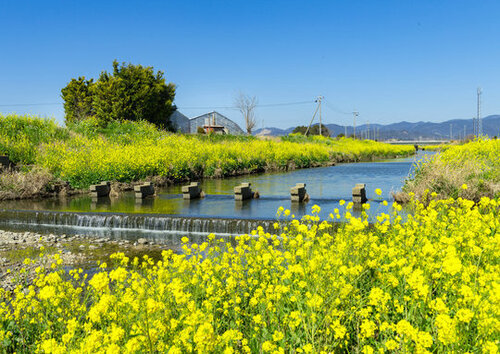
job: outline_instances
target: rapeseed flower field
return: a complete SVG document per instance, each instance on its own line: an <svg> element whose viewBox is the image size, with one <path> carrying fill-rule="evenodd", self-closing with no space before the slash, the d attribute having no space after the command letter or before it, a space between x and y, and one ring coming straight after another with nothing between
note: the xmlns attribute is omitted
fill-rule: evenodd
<svg viewBox="0 0 500 354"><path fill-rule="evenodd" d="M183 135L164 132L145 122L115 122L106 128L100 128L87 121L61 128L53 121L32 117L0 115L0 153L7 153L16 163L37 166L47 169L56 177L69 182L74 188L85 188L92 184L105 180L123 182L129 182L159 176L172 182L179 182L194 178L219 177L257 172L293 169L327 165L332 163L411 155L415 150L410 146L396 146L370 141L343 139L292 137L278 141L264 140L253 137Z"/></svg>
<svg viewBox="0 0 500 354"><path fill-rule="evenodd" d="M380 214L374 224L368 224L366 212L358 218L351 215L352 203L342 203L342 210L333 210L329 220L319 220L320 206L313 206L311 215L295 221L288 210L279 209L274 234L264 233L262 229L231 239L210 236L201 244L192 243L185 236L181 255L166 250L159 261L147 257L130 259L123 253L114 254L108 263L101 263L94 275L88 276L80 268L69 271L61 268L59 255L47 257L47 266L38 268L33 284L20 284L12 294L0 290L0 347L3 351L23 353L34 352L48 353L95 352L118 353L154 352L242 353L385 352L468 352L498 353L500 333L500 203L484 196L478 203L464 199L432 200L426 205L414 200L408 205L415 211L410 215L395 203L390 214Z"/></svg>
<svg viewBox="0 0 500 354"><path fill-rule="evenodd" d="M419 199L424 200L432 194L442 199L450 197L456 198L460 196L478 202L484 195L492 198L500 195L500 140L494 139L479 139L462 145L450 145L443 151L426 161L422 161L417 167L414 175L406 181L403 191L416 195ZM465 184L469 187L465 190L461 187Z"/></svg>

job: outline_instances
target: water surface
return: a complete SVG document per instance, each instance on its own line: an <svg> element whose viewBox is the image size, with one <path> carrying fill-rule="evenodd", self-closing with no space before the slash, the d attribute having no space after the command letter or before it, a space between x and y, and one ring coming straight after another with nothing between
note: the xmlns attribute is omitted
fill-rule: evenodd
<svg viewBox="0 0 500 354"><path fill-rule="evenodd" d="M309 212L314 204L320 205L322 209L320 216L325 218L336 208L341 208L339 204L340 200L350 201L352 189L356 183L366 183L367 196L371 201L372 207L370 211L372 214L387 210L391 206L385 207L380 203L383 199L391 201L391 193L401 189L405 178L411 173L414 162L432 152L420 152L416 157L371 162L339 164L335 166L296 170L291 172L256 174L222 179L202 180L201 185L207 196L203 199L188 201L182 199L181 186L177 185L157 190L158 197L136 201L133 192L125 192L117 197L93 199L88 196L79 196L68 198L49 199L38 201L8 201L0 203L0 209L33 210L84 212L136 213L157 214L205 218L274 219L277 209L281 206L290 210L297 218ZM251 182L253 190L259 192L260 198L241 202L234 200L233 188L241 182ZM290 198L290 189L297 183L306 183L307 192L310 196L310 201L306 203L291 203ZM376 196L375 191L379 187L383 192L381 197Z"/></svg>

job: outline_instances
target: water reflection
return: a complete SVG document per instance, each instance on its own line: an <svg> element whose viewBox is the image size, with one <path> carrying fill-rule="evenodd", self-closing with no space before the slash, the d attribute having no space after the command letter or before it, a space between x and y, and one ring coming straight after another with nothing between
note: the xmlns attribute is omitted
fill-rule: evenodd
<svg viewBox="0 0 500 354"><path fill-rule="evenodd" d="M111 201L110 197L93 197L92 196L91 201L90 209L93 211L100 209L108 209L111 205Z"/></svg>
<svg viewBox="0 0 500 354"><path fill-rule="evenodd" d="M177 185L157 190L158 196L154 198L136 199L133 192L125 192L116 197L93 199L86 195L67 198L47 199L39 201L6 201L0 203L0 209L52 210L57 211L135 213L143 213L211 217L228 217L254 219L274 219L278 207L282 206L289 209L298 217L310 212L312 205L317 204L322 208L320 216L326 219L335 208L343 209L338 202L342 199L350 202L352 187L357 183L365 183L367 187L367 197L371 200L372 206L369 212L373 215L378 212L389 210L381 204L382 199L391 200L391 192L399 190L410 172L415 161L430 153L421 151L417 157L376 162L345 164L328 167L299 170L289 172L260 174L222 179L201 181L201 186L207 195L204 199L184 200L181 193L181 186ZM255 200L234 201L233 187L243 182L251 182L253 191L258 190L261 197ZM290 198L290 189L297 183L306 183L310 201L306 203L291 203ZM378 198L374 192L377 187L383 190L382 198Z"/></svg>

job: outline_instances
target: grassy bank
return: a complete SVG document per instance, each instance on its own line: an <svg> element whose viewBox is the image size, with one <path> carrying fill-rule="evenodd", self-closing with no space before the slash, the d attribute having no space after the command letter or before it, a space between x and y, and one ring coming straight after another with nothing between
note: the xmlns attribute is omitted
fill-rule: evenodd
<svg viewBox="0 0 500 354"><path fill-rule="evenodd" d="M0 173L0 200L21 199L50 196L63 190L64 185L55 179L53 175L48 170L38 167L34 167L24 171L5 171Z"/></svg>
<svg viewBox="0 0 500 354"><path fill-rule="evenodd" d="M491 197L498 196L500 192L500 140L477 140L466 144L451 146L430 159L419 164L413 176L404 183L403 192L415 194L419 199L426 199L432 194L443 199L450 197L456 198L461 197L479 201L481 197L486 196Z"/></svg>
<svg viewBox="0 0 500 354"><path fill-rule="evenodd" d="M428 207L414 201L415 215L406 219L397 205L393 215L380 215L376 224L369 228L365 217L358 219L349 214L350 205L332 217L346 220L335 232L329 223L319 221L315 214L290 224L276 223L278 236L256 231L254 236L239 236L234 244L211 237L203 244L191 244L185 237L182 256L165 251L161 262L155 262L148 258L130 259L118 253L89 280L78 269L68 273L58 265L58 256L45 268L39 268L33 285L26 292L20 287L13 293L0 292L0 347L9 352L27 353L37 351L52 352L218 352L358 352L371 353L381 351L408 352L495 352L500 334L498 231L500 227L499 203L485 197L478 205L466 200L432 201Z"/></svg>
<svg viewBox="0 0 500 354"><path fill-rule="evenodd" d="M340 161L352 161L401 156L406 156L413 153L413 147L396 146L370 141L363 141L348 139L339 139L292 137L277 141L266 141L252 137L181 135L169 134L158 130L153 126L145 122L133 123L129 122L113 123L105 129L97 127L92 119L63 129L53 122L30 117L8 116L4 117L0 116L0 151L8 154L19 164L35 164L48 170L57 178L69 182L74 188L86 188L91 184L106 180L122 182L136 181L158 176L173 182L206 177L211 178L265 171L285 170L326 165ZM16 128L16 124L24 128ZM36 133L41 130L46 133Z"/></svg>
<svg viewBox="0 0 500 354"><path fill-rule="evenodd" d="M420 145L419 148L420 149L428 151L443 151L449 148L452 145L446 144L439 144L437 145Z"/></svg>

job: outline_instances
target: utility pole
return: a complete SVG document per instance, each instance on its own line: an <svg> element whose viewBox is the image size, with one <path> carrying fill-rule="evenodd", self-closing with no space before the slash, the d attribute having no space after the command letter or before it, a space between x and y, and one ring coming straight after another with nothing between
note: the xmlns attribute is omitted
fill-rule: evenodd
<svg viewBox="0 0 500 354"><path fill-rule="evenodd" d="M345 125L345 135L344 135L347 139L347 125Z"/></svg>
<svg viewBox="0 0 500 354"><path fill-rule="evenodd" d="M315 102L319 103L318 104L318 105L315 112L305 133L306 137L307 136L315 117L319 110L319 134L322 135L322 129L321 125L322 125L321 106L321 100L325 97L321 96L318 96Z"/></svg>
<svg viewBox="0 0 500 354"><path fill-rule="evenodd" d="M359 114L359 112L355 111L351 112L353 113L353 136L355 140L356 137L356 118Z"/></svg>
<svg viewBox="0 0 500 354"><path fill-rule="evenodd" d="M450 122L450 142L452 139L452 125Z"/></svg>
<svg viewBox="0 0 500 354"><path fill-rule="evenodd" d="M464 124L463 141L464 140L465 142L466 136L466 125Z"/></svg>
<svg viewBox="0 0 500 354"><path fill-rule="evenodd" d="M322 115L321 104L322 100L324 97L322 96L318 96L316 102L318 102L319 110L319 135L322 136Z"/></svg>
<svg viewBox="0 0 500 354"><path fill-rule="evenodd" d="M481 97L482 91L480 87L478 87L477 90L477 136L482 136L483 134L481 114Z"/></svg>

